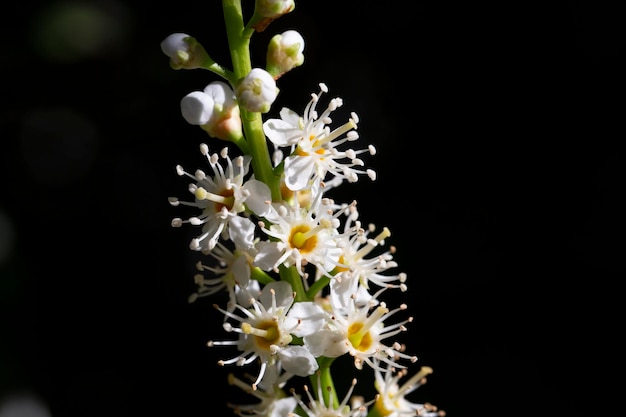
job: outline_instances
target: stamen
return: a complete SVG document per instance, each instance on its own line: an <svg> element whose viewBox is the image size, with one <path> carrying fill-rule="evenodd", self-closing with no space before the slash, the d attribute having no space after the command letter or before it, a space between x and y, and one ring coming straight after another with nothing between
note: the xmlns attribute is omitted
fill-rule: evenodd
<svg viewBox="0 0 626 417"><path fill-rule="evenodd" d="M413 391L422 385L426 382L426 376L433 373L433 369L427 366L423 366L418 373L413 376L402 385L399 389L396 395L399 396L405 396Z"/></svg>

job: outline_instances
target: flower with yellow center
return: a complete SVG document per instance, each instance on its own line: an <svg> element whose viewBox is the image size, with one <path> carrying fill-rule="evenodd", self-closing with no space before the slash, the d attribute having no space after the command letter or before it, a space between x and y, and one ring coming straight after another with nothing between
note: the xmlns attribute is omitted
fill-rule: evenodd
<svg viewBox="0 0 626 417"><path fill-rule="evenodd" d="M375 298L368 303L360 306L356 304L356 296L352 296L350 303L337 303L341 297L332 295L332 292L337 291L336 287L331 287L331 295L325 307L330 308L329 319L326 326L316 333L304 338L305 343L310 346L311 351L315 356L338 357L346 353L354 357L354 364L357 369L362 369L364 362L373 368L377 367L373 360L381 361L398 368L406 368L397 361L400 359L407 359L414 363L418 358L403 353L404 347L397 342L388 345L384 343L385 340L407 330L404 325L412 321L411 317L398 323L386 324L393 315L408 308L404 304L395 309L391 310L383 302L379 303Z"/></svg>
<svg viewBox="0 0 626 417"><path fill-rule="evenodd" d="M378 367L374 368L375 376L375 387L379 394L376 402L370 414L371 417L400 417L409 416L432 417L443 417L447 414L430 403L418 403L410 401L405 397L426 383L426 377L433 372L432 368L425 366L421 367L418 372L401 384L399 381L407 375L407 368L397 371L388 364L385 372L381 371L385 368Z"/></svg>
<svg viewBox="0 0 626 417"><path fill-rule="evenodd" d="M337 233L338 220L332 216L332 208L328 199L321 199L321 191L312 197L310 207L301 207L296 200L293 205L279 204L272 207L265 217L271 224L260 223L261 229L271 240L255 245L259 252L255 258L256 266L263 265L266 270L277 268L281 264L288 266L295 265L301 276L305 276L305 266L311 264L323 271L331 271L335 266L341 252L334 239Z"/></svg>
<svg viewBox="0 0 626 417"><path fill-rule="evenodd" d="M172 221L172 226L179 227L186 222L196 226L202 226L202 234L191 241L190 248L197 251L214 249L220 237L233 240L237 246L243 249L248 249L252 244L253 235L255 226L249 219L240 215L248 208L257 214L262 216L269 208L265 202L270 198L270 191L268 186L258 180L252 179L246 180L251 159L249 156L239 156L232 160L228 155L228 148L223 148L219 154L209 154L208 145L202 144L200 148L201 152L207 159L213 171L214 176L208 176L203 170L196 170L194 174L187 173L179 164L177 171L180 176L187 176L195 181L189 185L189 190L195 197L193 202L181 201L177 198L170 198L169 203L174 206L184 205L194 207L201 210L201 214L184 220L175 217ZM220 157L224 160L225 168L220 163Z"/></svg>
<svg viewBox="0 0 626 417"><path fill-rule="evenodd" d="M280 110L280 119L268 119L263 125L264 132L270 141L277 147L291 147L291 153L284 161L284 169L285 183L290 190L299 190L308 188L316 178L325 181L327 176L340 178L349 182L356 182L360 174L366 174L373 180L376 176L374 171L370 169L363 169L364 161L359 158L360 154L367 152L372 156L376 152L374 146L369 146L367 150L339 149L342 145L358 140L359 136L356 130L358 122L358 116L353 112L347 123L331 131L328 126L332 121L329 115L344 104L340 98L333 98L324 112L319 116L316 110L316 106L322 93L327 92L329 88L321 82L319 94L312 94L312 99L306 106L303 117L287 107Z"/></svg>
<svg viewBox="0 0 626 417"><path fill-rule="evenodd" d="M228 360L219 361L220 365L235 364L239 366L249 365L259 359L262 364L257 378L252 385L254 389L261 382L268 367L276 366L293 375L302 376L311 375L318 367L316 360L310 352L307 345L290 345L294 337L304 337L319 330L324 323L324 313L318 304L311 302L294 302L295 298L290 285L284 281L277 281L268 284L264 287L258 299L250 300L252 308L245 308L238 304L234 307L241 315L216 307L220 311L229 319L240 323L238 328L229 321L224 322L224 329L229 332L239 333L239 339L235 341L211 341L208 346L236 346L242 353Z"/></svg>

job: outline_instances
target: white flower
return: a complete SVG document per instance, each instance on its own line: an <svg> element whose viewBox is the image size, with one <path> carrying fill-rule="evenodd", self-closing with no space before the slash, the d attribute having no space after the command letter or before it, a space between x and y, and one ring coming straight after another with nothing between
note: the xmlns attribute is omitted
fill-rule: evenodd
<svg viewBox="0 0 626 417"><path fill-rule="evenodd" d="M265 113L269 111L273 102L276 100L279 90L274 79L270 73L263 69L259 68L254 68L240 81L235 90L237 99L240 105L246 110L250 112L258 112Z"/></svg>
<svg viewBox="0 0 626 417"><path fill-rule="evenodd" d="M292 110L283 107L280 112L280 119L269 119L262 124L266 135L277 147L291 147L291 154L284 161L285 183L290 190L299 190L309 186L312 179L318 177L322 180L326 179L327 174L353 182L357 182L359 174L367 174L371 179L375 179L375 172L370 169L365 170L361 168L365 163L357 156L365 151L375 155L375 150L373 146L369 146L367 150L359 150L349 149L342 151L337 148L341 145L357 140L359 136L356 131L358 120L357 114L353 113L347 123L331 131L327 125L333 122L329 115L344 103L339 97L331 100L326 110L319 116L316 110L316 106L322 93L329 91L325 84L320 84L320 94L312 94L312 99L306 107L302 117Z"/></svg>
<svg viewBox="0 0 626 417"><path fill-rule="evenodd" d="M406 274L388 275L382 274L388 270L398 266L392 257L396 250L393 246L388 250L373 257L367 257L376 249L385 244L385 239L391 236L390 230L386 227L373 238L369 237L376 230L375 225L369 224L367 229L363 229L359 220L355 202L344 209L346 216L346 221L344 225L344 232L337 240L337 244L342 250L342 254L334 271L336 280L342 281L344 285L352 285L355 291L357 284L369 290L371 282L382 288L399 288L402 292L406 291Z"/></svg>
<svg viewBox="0 0 626 417"><path fill-rule="evenodd" d="M394 370L390 364L387 364L386 372L382 372L380 366L374 367L375 379L375 387L379 393L379 397L375 403L374 407L377 411L378 415L389 417L417 416L422 417L442 417L446 415L444 411L438 410L436 406L428 403L416 403L410 401L405 397L426 383L426 376L433 372L432 368L427 366L421 367L420 371L400 385L399 381L407 375L407 370L403 369L398 371Z"/></svg>
<svg viewBox="0 0 626 417"><path fill-rule="evenodd" d="M215 154L209 155L207 145L201 144L201 153L205 155L214 173L214 177L209 177L203 171L198 170L192 175L188 173L179 165L176 170L180 176L185 175L196 181L189 185L189 191L196 197L193 202L180 201L176 198L169 198L170 204L175 206L184 205L195 207L201 209L202 213L187 220L175 217L172 221L172 226L179 227L184 223L189 223L193 225L202 225L202 234L198 237L193 239L189 247L194 250L212 250L220 237L226 239L232 239L238 247L245 249L252 245L255 226L248 218L238 216L249 207L258 215L262 216L270 207L265 202L270 199L270 191L268 186L255 179L244 180L249 170L250 156L238 156L233 162L228 155L227 148L223 148L220 155L227 165L224 169L219 162L219 156ZM231 224L233 229L228 231Z"/></svg>
<svg viewBox="0 0 626 417"><path fill-rule="evenodd" d="M236 345L243 353L228 360L219 362L220 365L235 364L242 366L252 363L258 358L261 363L261 368L258 376L252 386L256 387L263 379L267 366L278 366L286 372L299 376L307 376L313 374L318 366L316 361L306 346L290 345L293 336L304 337L316 332L323 323L324 313L320 306L313 302L299 302L292 307L294 300L294 295L289 284L285 281L277 281L268 284L264 287L258 300L251 300L252 308L248 309L236 304L236 309L243 313L243 317L216 307L229 318L240 323L240 327L235 327L228 322L224 323L224 329L230 332L235 332L240 334L238 341L216 341L210 342L210 346L221 345Z"/></svg>
<svg viewBox="0 0 626 417"><path fill-rule="evenodd" d="M391 316L398 312L406 309L406 305L402 305L394 310L390 310L385 303L381 303L370 312L370 307L378 302L374 301L359 307L354 300L355 296L350 297L350 294L340 294L329 297L329 302L327 306L331 319L323 329L303 339L314 356L338 357L348 352L354 359L354 364L357 369L362 369L364 362L373 368L375 368L375 358L399 368L406 367L396 362L400 359L407 359L414 363L418 358L402 353L403 347L397 342L387 346L383 341L406 330L405 324L411 322L413 318L389 325L385 324ZM346 306L346 302L337 303L336 301L349 299ZM336 291L335 287L331 286L331 292Z"/></svg>
<svg viewBox="0 0 626 417"><path fill-rule="evenodd" d="M285 204L275 206L264 216L272 223L268 226L260 222L261 230L271 238L269 242L259 242L256 247L259 251L255 259L255 266L265 266L265 270L277 268L282 264L286 266L295 265L301 276L305 276L304 266L311 264L328 274L335 267L341 251L336 245L334 238L339 221L329 215L328 199L321 199L321 191L314 199L310 207L306 208L301 207L296 203L292 206Z"/></svg>
<svg viewBox="0 0 626 417"><path fill-rule="evenodd" d="M199 272L208 272L212 277L206 278L203 274L199 273L194 276L194 280L198 288L189 298L190 303L195 302L197 298L212 295L224 291L228 293L229 299L226 310L232 313L237 303L246 307L250 305L249 300L258 296L260 292L259 282L251 278L251 263L256 251L252 246L248 251L242 250L231 251L219 242L208 255L218 261L218 266L209 266L199 262L195 265Z"/></svg>

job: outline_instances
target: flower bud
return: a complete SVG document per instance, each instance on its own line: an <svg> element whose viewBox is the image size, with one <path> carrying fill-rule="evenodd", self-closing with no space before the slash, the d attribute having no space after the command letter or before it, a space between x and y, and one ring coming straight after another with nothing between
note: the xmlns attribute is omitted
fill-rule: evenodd
<svg viewBox="0 0 626 417"><path fill-rule="evenodd" d="M256 0L255 5L254 17L252 21L256 22L252 25L257 32L261 32L274 20L285 14L286 14L294 10L295 6L295 0Z"/></svg>
<svg viewBox="0 0 626 417"><path fill-rule="evenodd" d="M295 7L295 0L256 0L255 5L255 13L267 18L271 18L274 19L279 17L292 11Z"/></svg>
<svg viewBox="0 0 626 417"><path fill-rule="evenodd" d="M236 89L236 97L241 107L250 112L258 112L265 113L269 111L278 94L279 90L274 79L270 73L263 69L259 68L254 68L240 81Z"/></svg>
<svg viewBox="0 0 626 417"><path fill-rule="evenodd" d="M280 34L275 35L269 42L266 59L268 72L276 79L283 74L300 65L304 62L304 57L303 52L305 43L301 35L296 30L288 30Z"/></svg>
<svg viewBox="0 0 626 417"><path fill-rule="evenodd" d="M211 136L224 140L230 140L242 136L242 127L239 109L233 91L228 84L220 81L215 81L210 84L202 91L195 91L183 97L180 104L181 108L181 113L187 122L194 125L198 125Z"/></svg>
<svg viewBox="0 0 626 417"><path fill-rule="evenodd" d="M202 91L195 91L186 95L180 102L181 112L185 120L192 125L203 125L209 122L213 113L213 101L211 97Z"/></svg>
<svg viewBox="0 0 626 417"><path fill-rule="evenodd" d="M214 62L206 52L204 48L195 38L183 33L173 33L163 40L160 45L162 52L170 58L170 66L174 69L193 69L207 67Z"/></svg>

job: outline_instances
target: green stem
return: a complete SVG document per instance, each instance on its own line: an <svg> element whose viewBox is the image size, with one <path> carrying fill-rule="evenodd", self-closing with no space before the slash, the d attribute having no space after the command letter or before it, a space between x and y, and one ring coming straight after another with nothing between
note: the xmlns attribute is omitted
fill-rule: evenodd
<svg viewBox="0 0 626 417"><path fill-rule="evenodd" d="M203 66L203 68L208 70L218 75L228 81L232 80L232 73L215 62L211 61L211 62Z"/></svg>
<svg viewBox="0 0 626 417"><path fill-rule="evenodd" d="M306 291L305 291L302 279L295 266L287 267L282 264L279 267L279 271L281 280L288 282L291 286L295 294L295 302L304 301L309 301L306 296Z"/></svg>
<svg viewBox="0 0 626 417"><path fill-rule="evenodd" d="M339 402L337 394L332 377L330 367L335 358L321 357L317 359L319 367L319 371L309 377L314 391L317 392L318 380L321 385L321 391L323 396L324 404L329 405L330 403L330 397L332 394L332 403L336 406Z"/></svg>
<svg viewBox="0 0 626 417"><path fill-rule="evenodd" d="M307 292L307 298L312 300L320 292L329 284L330 280L331 279L325 276L322 276L312 284Z"/></svg>
<svg viewBox="0 0 626 417"><path fill-rule="evenodd" d="M251 162L255 177L269 186L274 201L281 201L280 184L280 178L274 175L266 138L262 126L263 121L261 113L255 112L249 112L240 107L243 128L248 144L249 154L253 157ZM224 16L229 47L233 66L234 77L236 83L248 74L252 68L250 53L250 39L254 32L244 26L241 0L222 0Z"/></svg>
<svg viewBox="0 0 626 417"><path fill-rule="evenodd" d="M275 279L261 269L257 267L253 267L255 268L251 268L251 278L258 281L260 283L264 285L265 285L276 280Z"/></svg>

